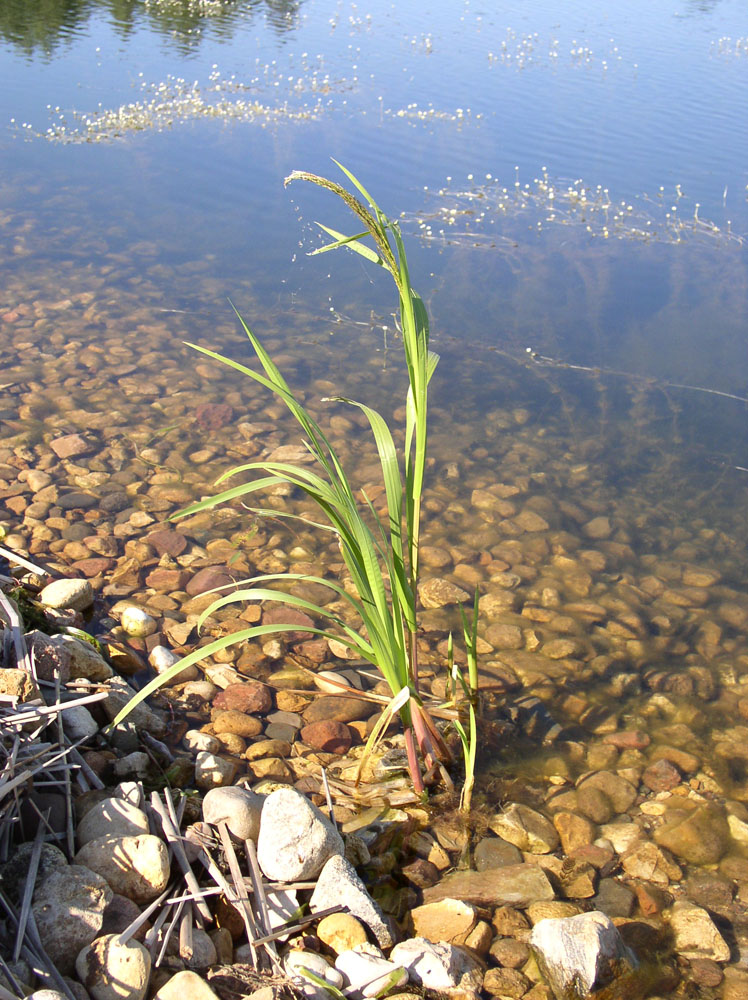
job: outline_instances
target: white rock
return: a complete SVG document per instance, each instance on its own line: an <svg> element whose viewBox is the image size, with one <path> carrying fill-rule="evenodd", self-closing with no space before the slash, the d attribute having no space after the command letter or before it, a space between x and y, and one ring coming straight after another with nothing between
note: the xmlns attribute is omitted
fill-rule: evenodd
<svg viewBox="0 0 748 1000"><path fill-rule="evenodd" d="M62 717L65 735L73 742L89 739L99 732L99 726L85 705L75 705L65 709Z"/></svg>
<svg viewBox="0 0 748 1000"><path fill-rule="evenodd" d="M290 881L315 879L331 856L343 854L344 847L342 839L330 820L301 793L290 787L278 788L267 797L263 808L258 843L258 860L265 877L275 881Z"/></svg>
<svg viewBox="0 0 748 1000"><path fill-rule="evenodd" d="M132 606L124 609L121 614L120 623L123 630L130 636L140 638L144 638L154 633L158 627L156 620L146 612L139 608Z"/></svg>
<svg viewBox="0 0 748 1000"><path fill-rule="evenodd" d="M168 883L170 868L167 847L158 837L148 834L135 836L98 838L87 843L75 855L74 863L85 865L105 878L112 890L138 903L150 902L163 891Z"/></svg>
<svg viewBox="0 0 748 1000"><path fill-rule="evenodd" d="M345 993L359 993L366 997L373 997L387 987L403 986L409 981L408 973L403 967L385 959L381 951L373 944L361 944L339 954L336 959L335 966L344 976L347 983Z"/></svg>
<svg viewBox="0 0 748 1000"><path fill-rule="evenodd" d="M56 609L73 609L79 611L84 611L92 605L94 597L93 590L89 581L85 579L59 579L45 586L39 594L39 600L42 605Z"/></svg>
<svg viewBox="0 0 748 1000"><path fill-rule="evenodd" d="M476 993L481 987L483 978L479 963L465 951L456 946L444 943L435 944L423 938L411 938L396 945L389 954L390 961L406 969L412 981L428 989L439 990L450 990L458 988L467 993Z"/></svg>
<svg viewBox="0 0 748 1000"><path fill-rule="evenodd" d="M102 926L104 911L112 898L113 892L104 877L88 868L76 863L57 869L37 884L33 897L32 910L40 936L46 950L60 972L64 974L72 973L77 953L96 938Z"/></svg>
<svg viewBox="0 0 748 1000"><path fill-rule="evenodd" d="M212 754L216 754L220 751L222 744L216 737L198 730L190 730L185 733L183 741L186 748L194 752L204 752Z"/></svg>
<svg viewBox="0 0 748 1000"><path fill-rule="evenodd" d="M231 785L236 775L237 764L233 761L211 753L199 752L195 760L195 782L198 787L204 790Z"/></svg>
<svg viewBox="0 0 748 1000"><path fill-rule="evenodd" d="M345 693L345 688L354 687L361 691L362 687L361 679L355 671L351 670L334 671L330 670L324 670L314 674L314 682L317 688L323 692L337 694Z"/></svg>
<svg viewBox="0 0 748 1000"><path fill-rule="evenodd" d="M125 801L139 809L141 808L142 798L142 793L138 782L130 780L121 781L116 787L114 797Z"/></svg>
<svg viewBox="0 0 748 1000"><path fill-rule="evenodd" d="M710 959L716 962L727 962L730 957L730 949L706 910L685 900L678 900L667 915L673 932L675 950L686 959Z"/></svg>
<svg viewBox="0 0 748 1000"><path fill-rule="evenodd" d="M617 854L623 854L635 844L644 839L643 831L639 825L633 822L603 824L600 828L601 838L610 842Z"/></svg>
<svg viewBox="0 0 748 1000"><path fill-rule="evenodd" d="M94 1000L143 1000L149 983L151 960L148 950L134 938L123 944L119 943L119 935L111 934L98 938L91 944L83 948L78 955L75 964L76 973Z"/></svg>
<svg viewBox="0 0 748 1000"><path fill-rule="evenodd" d="M321 872L309 903L310 911L315 912L340 904L350 913L368 926L381 947L386 948L392 945L392 937L381 910L369 894L364 884L349 861L336 854L326 862Z"/></svg>
<svg viewBox="0 0 748 1000"><path fill-rule="evenodd" d="M530 943L542 974L557 996L585 998L594 991L636 966L636 960L621 938L617 929L609 917L600 911L592 911L571 917L542 919L534 926L530 936Z"/></svg>
<svg viewBox="0 0 748 1000"><path fill-rule="evenodd" d="M212 788L205 795L203 801L203 821L216 825L222 821L226 822L229 832L241 841L251 840L256 842L259 834L262 809L265 799L246 788L235 786Z"/></svg>
<svg viewBox="0 0 748 1000"><path fill-rule="evenodd" d="M311 951L304 951L292 950L285 956L284 963L287 974L293 977L301 977L305 978L303 970L308 970L317 976L324 979L332 985L339 988L343 985L343 975L329 964L321 955Z"/></svg>
<svg viewBox="0 0 748 1000"><path fill-rule="evenodd" d="M100 837L112 836L116 837L133 836L149 832L148 817L142 810L122 799L108 798L96 804L87 812L78 825L76 836L79 847Z"/></svg>
<svg viewBox="0 0 748 1000"><path fill-rule="evenodd" d="M153 1000L218 1000L218 996L203 978L191 971L181 971L172 976L155 994Z"/></svg>
<svg viewBox="0 0 748 1000"><path fill-rule="evenodd" d="M163 675L166 671L182 658L166 646L159 645L152 649L148 658L149 663L159 675ZM162 683L166 686L175 686L193 681L200 677L200 672L197 665L193 664L181 670L168 680L164 679Z"/></svg>

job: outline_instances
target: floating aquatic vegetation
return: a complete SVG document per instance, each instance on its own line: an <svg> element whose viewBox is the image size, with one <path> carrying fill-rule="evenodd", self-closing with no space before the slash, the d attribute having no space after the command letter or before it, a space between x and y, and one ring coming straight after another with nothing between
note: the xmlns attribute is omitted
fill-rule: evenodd
<svg viewBox="0 0 748 1000"><path fill-rule="evenodd" d="M541 175L529 183L521 183L517 167L513 184L505 186L490 174L479 184L470 173L467 187L451 187L452 178L447 178L449 186L430 193L438 203L434 209L403 217L417 226L422 239L436 244L472 246L477 249L499 249L514 246L515 239L497 231L497 225L527 217L528 229L539 231L553 225L582 227L591 237L675 244L698 240L738 247L744 245L746 237L733 231L729 219L722 228L712 221L699 216L700 204L685 197L680 186L676 185L674 195L669 195L662 186L654 197L645 194L630 200L613 200L608 188L587 185L581 178L570 182L552 179L544 166Z"/></svg>
<svg viewBox="0 0 748 1000"><path fill-rule="evenodd" d="M711 54L724 59L738 58L748 56L748 36L742 36L737 38L733 38L729 36L724 36L719 38L716 42L712 42L710 49Z"/></svg>
<svg viewBox="0 0 748 1000"><path fill-rule="evenodd" d="M618 47L613 38L609 40L608 50L602 56L588 45L573 38L564 51L560 40L556 38L543 39L538 32L519 34L513 29L507 27L504 39L496 49L488 52L487 57L490 66L501 65L522 69L532 66L545 65L559 65L563 60L575 67L590 68L598 64L603 70L623 61Z"/></svg>
<svg viewBox="0 0 748 1000"><path fill-rule="evenodd" d="M206 87L201 87L197 81L189 82L182 78L170 76L160 83L140 82L143 98L111 109L100 108L92 112L72 112L67 114L59 108L49 109L57 115L56 122L39 135L52 141L71 143L108 141L136 131L160 131L191 121L208 118L229 121L257 121L264 125L280 121L316 120L325 109L321 98L335 90L355 86L355 81L334 80L315 71L307 77L285 78L292 94L307 92L320 95L312 104L294 106L287 100L276 102L260 100L258 94L268 85L278 88L279 82L266 66L264 74L245 83L233 77L223 80L215 66ZM31 136L36 135L29 125L23 124Z"/></svg>

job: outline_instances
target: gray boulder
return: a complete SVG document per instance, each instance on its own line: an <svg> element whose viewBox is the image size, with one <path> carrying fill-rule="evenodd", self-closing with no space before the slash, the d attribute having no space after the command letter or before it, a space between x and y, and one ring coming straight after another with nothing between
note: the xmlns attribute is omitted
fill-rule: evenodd
<svg viewBox="0 0 748 1000"><path fill-rule="evenodd" d="M337 905L342 905L351 914L367 925L382 948L389 948L393 943L391 934L380 908L369 894L364 884L349 861L341 856L335 855L326 862L320 874L309 904L312 913Z"/></svg>
<svg viewBox="0 0 748 1000"><path fill-rule="evenodd" d="M103 877L84 866L73 864L55 870L37 885L32 902L32 910L39 934L45 949L59 971L64 975L72 974L77 954L98 936L102 926L105 910L114 893Z"/></svg>

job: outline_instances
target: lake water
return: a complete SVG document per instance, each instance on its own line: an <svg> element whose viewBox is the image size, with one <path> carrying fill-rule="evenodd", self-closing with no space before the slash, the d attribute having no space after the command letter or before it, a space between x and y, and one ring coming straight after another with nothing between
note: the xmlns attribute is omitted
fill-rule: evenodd
<svg viewBox="0 0 748 1000"><path fill-rule="evenodd" d="M433 383L428 572L482 591L483 671L492 685L538 694L569 739L559 748L532 744L537 774L577 774L592 764L574 737L599 742L618 728L647 730L655 742L697 748L700 766L690 786L741 803L748 800L743 720L748 714L747 488L748 165L744 114L748 92L748 18L740 0L460 3L417 4L128 0L40 3L6 0L0 6L0 474L6 535L32 553L69 566L99 556L109 561L98 581L107 597L130 596L177 623L185 619L182 591L155 594L142 575L110 582L139 537L247 455L297 440L273 402L188 351L184 339L246 358L231 299L309 401L339 391L395 414L402 401L403 376L391 286L353 255L307 256L320 242L315 221L354 231L336 199L309 185L282 186L293 168L335 176L332 156L358 174L390 217L401 217L414 281L431 311L433 347L443 357ZM15 478L25 465L42 468L60 491L128 492L137 514L62 513L55 499L36 499ZM321 406L360 480L375 482L375 453L349 410ZM228 532L241 563L246 555L238 522L193 529L197 567ZM301 532L299 561L328 572L337 556L310 532ZM286 529L268 525L265 564L288 565ZM90 446L79 458L56 459L49 440L81 432ZM436 647L455 622L454 609L438 610L424 617ZM205 402L233 408L229 423L194 418ZM111 547L88 541L116 526Z"/></svg>

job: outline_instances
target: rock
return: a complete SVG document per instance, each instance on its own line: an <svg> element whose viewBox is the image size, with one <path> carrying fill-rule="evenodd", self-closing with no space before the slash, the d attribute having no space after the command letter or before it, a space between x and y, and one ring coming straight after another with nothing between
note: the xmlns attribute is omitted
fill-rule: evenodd
<svg viewBox="0 0 748 1000"><path fill-rule="evenodd" d="M345 853L342 839L330 820L301 793L291 788L282 788L270 793L264 804L258 842L258 861L263 872L270 880L289 881L313 879L319 875L328 858Z"/></svg>
<svg viewBox="0 0 748 1000"><path fill-rule="evenodd" d="M459 899L477 906L501 906L506 905L524 907L537 900L552 900L555 894L546 874L534 864L518 864L495 869L488 869L481 872L471 871L457 871L449 874L437 885L423 891L424 902L433 902L446 898Z"/></svg>
<svg viewBox="0 0 748 1000"><path fill-rule="evenodd" d="M100 837L111 836L115 837L136 836L149 833L148 816L141 810L122 798L108 798L90 808L78 825L76 836L79 847Z"/></svg>
<svg viewBox="0 0 748 1000"><path fill-rule="evenodd" d="M645 769L642 775L642 783L655 792L668 791L680 784L682 780L682 775L676 766L667 759L660 759Z"/></svg>
<svg viewBox="0 0 748 1000"><path fill-rule="evenodd" d="M331 966L323 956L310 950L292 950L285 956L284 963L286 973L293 978L307 978L306 971L310 972L329 983L336 988L340 988L343 984L343 976L341 972Z"/></svg>
<svg viewBox="0 0 748 1000"><path fill-rule="evenodd" d="M0 881L3 890L14 905L20 903L24 892L30 866L30 862L33 851L33 841L26 841L16 847L10 857L9 861L0 867ZM43 843L37 869L36 886L40 885L51 873L59 869L68 867L68 862L63 852L57 847L51 844Z"/></svg>
<svg viewBox="0 0 748 1000"><path fill-rule="evenodd" d="M435 609L450 605L462 603L470 599L471 595L455 584L444 578L433 578L421 582L418 589L423 607L427 609Z"/></svg>
<svg viewBox="0 0 748 1000"><path fill-rule="evenodd" d="M317 926L317 937L333 951L339 954L350 950L357 946L368 942L367 933L362 923L351 914L342 912L323 917Z"/></svg>
<svg viewBox="0 0 748 1000"><path fill-rule="evenodd" d="M345 723L358 720L367 719L377 711L377 704L362 698L332 695L328 695L317 698L308 705L303 714L305 723L310 724L325 721L332 721Z"/></svg>
<svg viewBox="0 0 748 1000"><path fill-rule="evenodd" d="M192 954L184 956L187 966L194 970L206 968L217 963L217 951L212 939L204 929L198 928L193 928L192 935ZM179 952L178 942L174 941L175 952Z"/></svg>
<svg viewBox="0 0 748 1000"><path fill-rule="evenodd" d="M105 910L112 898L113 892L104 877L81 865L74 863L53 871L45 878L37 883L33 899L32 910L39 934L47 952L57 968L64 976L72 973L78 952L93 941L99 933L103 922Z"/></svg>
<svg viewBox="0 0 748 1000"><path fill-rule="evenodd" d="M562 848L567 855L577 848L591 844L595 838L595 826L587 819L574 813L563 811L559 811L553 815L553 823L559 835Z"/></svg>
<svg viewBox="0 0 748 1000"><path fill-rule="evenodd" d="M104 914L104 919L101 929L101 935L120 934L140 915L141 909L135 902L115 893ZM151 925L147 920L134 934L132 938L142 942Z"/></svg>
<svg viewBox="0 0 748 1000"><path fill-rule="evenodd" d="M596 894L591 901L595 910L601 911L611 918L620 917L629 917L634 909L635 895L629 887L613 878L604 878L599 883Z"/></svg>
<svg viewBox="0 0 748 1000"><path fill-rule="evenodd" d="M191 971L180 971L170 978L154 995L153 1000L219 1000L217 995L203 978Z"/></svg>
<svg viewBox="0 0 748 1000"><path fill-rule="evenodd" d="M716 962L725 962L730 960L730 949L706 910L685 900L678 900L667 915L673 933L675 950L682 956L689 959L710 959Z"/></svg>
<svg viewBox="0 0 748 1000"><path fill-rule="evenodd" d="M262 722L253 716L237 710L215 710L211 711L211 721L216 734L229 734L249 738L259 735L263 730Z"/></svg>
<svg viewBox="0 0 748 1000"><path fill-rule="evenodd" d="M413 909L410 914L413 926L414 936L421 937L436 943L443 941L453 944L464 944L468 936L477 923L478 917L474 907L457 899L448 898L437 902L424 904Z"/></svg>
<svg viewBox="0 0 748 1000"><path fill-rule="evenodd" d="M474 853L474 862L476 870L480 872L490 868L498 868L522 863L522 855L517 847L500 837L482 838L476 846Z"/></svg>
<svg viewBox="0 0 748 1000"><path fill-rule="evenodd" d="M381 910L371 897L352 864L344 857L334 853L326 862L319 875L317 883L309 902L310 912L326 909L337 904L344 906L348 912L363 922L370 930L383 949L392 946L392 937Z"/></svg>
<svg viewBox="0 0 748 1000"><path fill-rule="evenodd" d="M518 970L513 968L492 968L486 971L483 981L483 990L492 996L500 997L504 1000L512 1000L523 997L530 986L530 982L526 976Z"/></svg>
<svg viewBox="0 0 748 1000"><path fill-rule="evenodd" d="M108 683L108 697L100 703L108 717L112 721L137 693L122 677L112 677ZM164 737L166 730L166 725L163 719L146 704L142 702L131 710L127 718L128 722L139 729L144 729L157 738Z"/></svg>
<svg viewBox="0 0 748 1000"><path fill-rule="evenodd" d="M224 820L231 834L241 841L250 840L257 842L260 828L260 820L264 799L250 790L237 786L216 787L207 792L203 800L203 817L206 822L216 825Z"/></svg>
<svg viewBox="0 0 748 1000"><path fill-rule="evenodd" d="M531 931L530 944L544 978L551 987L558 1000L586 1000L592 992L610 983L635 967L637 961L624 943L611 919L597 910L568 918L540 920Z"/></svg>
<svg viewBox="0 0 748 1000"><path fill-rule="evenodd" d="M272 710L273 704L271 689L266 685L256 681L251 682L231 684L217 694L213 702L213 707L217 709L234 710L249 714L265 714Z"/></svg>
<svg viewBox="0 0 748 1000"><path fill-rule="evenodd" d="M302 742L316 750L343 755L349 750L353 742L353 731L342 722L330 720L315 722L305 726L300 730L299 737Z"/></svg>
<svg viewBox="0 0 748 1000"><path fill-rule="evenodd" d="M130 636L138 638L144 638L152 634L157 631L158 625L155 619L145 611L137 607L131 606L124 609L121 614L120 623L123 630Z"/></svg>
<svg viewBox="0 0 748 1000"><path fill-rule="evenodd" d="M595 788L604 793L611 802L616 813L625 813L635 802L637 794L636 788L628 781L619 775L609 771L599 771L584 779L578 786L577 791L578 797L584 789ZM580 809L582 808L580 800ZM594 820L593 816L589 817Z"/></svg>
<svg viewBox="0 0 748 1000"><path fill-rule="evenodd" d="M94 647L88 643L77 639L72 636L59 634L49 638L49 646L57 652L61 662L66 663L70 678L76 679L80 678L96 682L105 681L113 676L113 671L111 667Z"/></svg>
<svg viewBox="0 0 748 1000"><path fill-rule="evenodd" d="M26 671L19 668L0 668L0 694L8 696L22 702L28 702L41 698L39 689L35 681Z"/></svg>
<svg viewBox="0 0 748 1000"><path fill-rule="evenodd" d="M390 961L406 969L412 981L430 990L443 991L453 991L458 990L467 995L477 994L482 984L482 975L478 961L456 946L445 943L436 944L421 938L411 938L396 945L389 954Z"/></svg>
<svg viewBox="0 0 748 1000"><path fill-rule="evenodd" d="M112 890L139 903L149 902L161 893L168 883L170 869L168 852L164 843L157 837L150 834L143 834L136 836L114 837L102 837L88 842L75 854L74 863L84 865L105 878Z"/></svg>
<svg viewBox="0 0 748 1000"><path fill-rule="evenodd" d="M93 604L94 596L92 587L88 579L61 579L53 582L44 587L38 597L40 603L45 606L56 609L72 609L83 612Z"/></svg>
<svg viewBox="0 0 748 1000"><path fill-rule="evenodd" d="M88 710L85 705L74 705L64 709L63 719L65 734L72 742L84 741L91 738L99 732L99 725Z"/></svg>
<svg viewBox="0 0 748 1000"><path fill-rule="evenodd" d="M633 878L641 879L660 885L667 886L671 880L676 881L681 878L682 872L680 868L667 853L663 852L655 843L644 841L636 844L623 854L621 861L624 871Z"/></svg>
<svg viewBox="0 0 748 1000"><path fill-rule="evenodd" d="M664 824L655 831L654 838L657 844L666 848L679 858L696 865L716 864L727 851L730 844L730 832L723 810L706 805L689 812L673 809L666 814Z"/></svg>
<svg viewBox="0 0 748 1000"><path fill-rule="evenodd" d="M212 753L202 751L197 754L195 761L195 782L198 787L204 790L231 785L235 779L239 766L237 761L227 759Z"/></svg>
<svg viewBox="0 0 748 1000"><path fill-rule="evenodd" d="M108 935L98 938L79 952L75 962L76 973L94 1000L143 1000L149 983L151 960L148 950L140 943L132 939L123 944L119 942L119 935Z"/></svg>
<svg viewBox="0 0 748 1000"><path fill-rule="evenodd" d="M217 599L230 590L235 584L234 578L225 568L217 566L208 566L198 571L186 585L186 593L192 597L220 588L226 588L222 594L211 595Z"/></svg>
<svg viewBox="0 0 748 1000"><path fill-rule="evenodd" d="M87 440L78 433L72 433L55 438L49 442L50 449L61 459L69 459L84 455L94 450L95 445Z"/></svg>
<svg viewBox="0 0 748 1000"><path fill-rule="evenodd" d="M503 811L495 815L489 822L490 828L501 837L521 850L534 854L546 854L555 850L559 843L558 833L551 822L539 812L524 805L513 803Z"/></svg>
<svg viewBox="0 0 748 1000"><path fill-rule="evenodd" d="M506 968L518 969L525 965L530 957L529 947L525 942L510 938L496 938L490 948L490 956L500 965Z"/></svg>
<svg viewBox="0 0 748 1000"><path fill-rule="evenodd" d="M354 948L340 953L336 959L335 966L343 975L348 984L346 993L359 993L364 997L376 997L381 993L386 993L391 989L404 986L408 981L408 975L404 968L386 959L375 945L363 943Z"/></svg>

